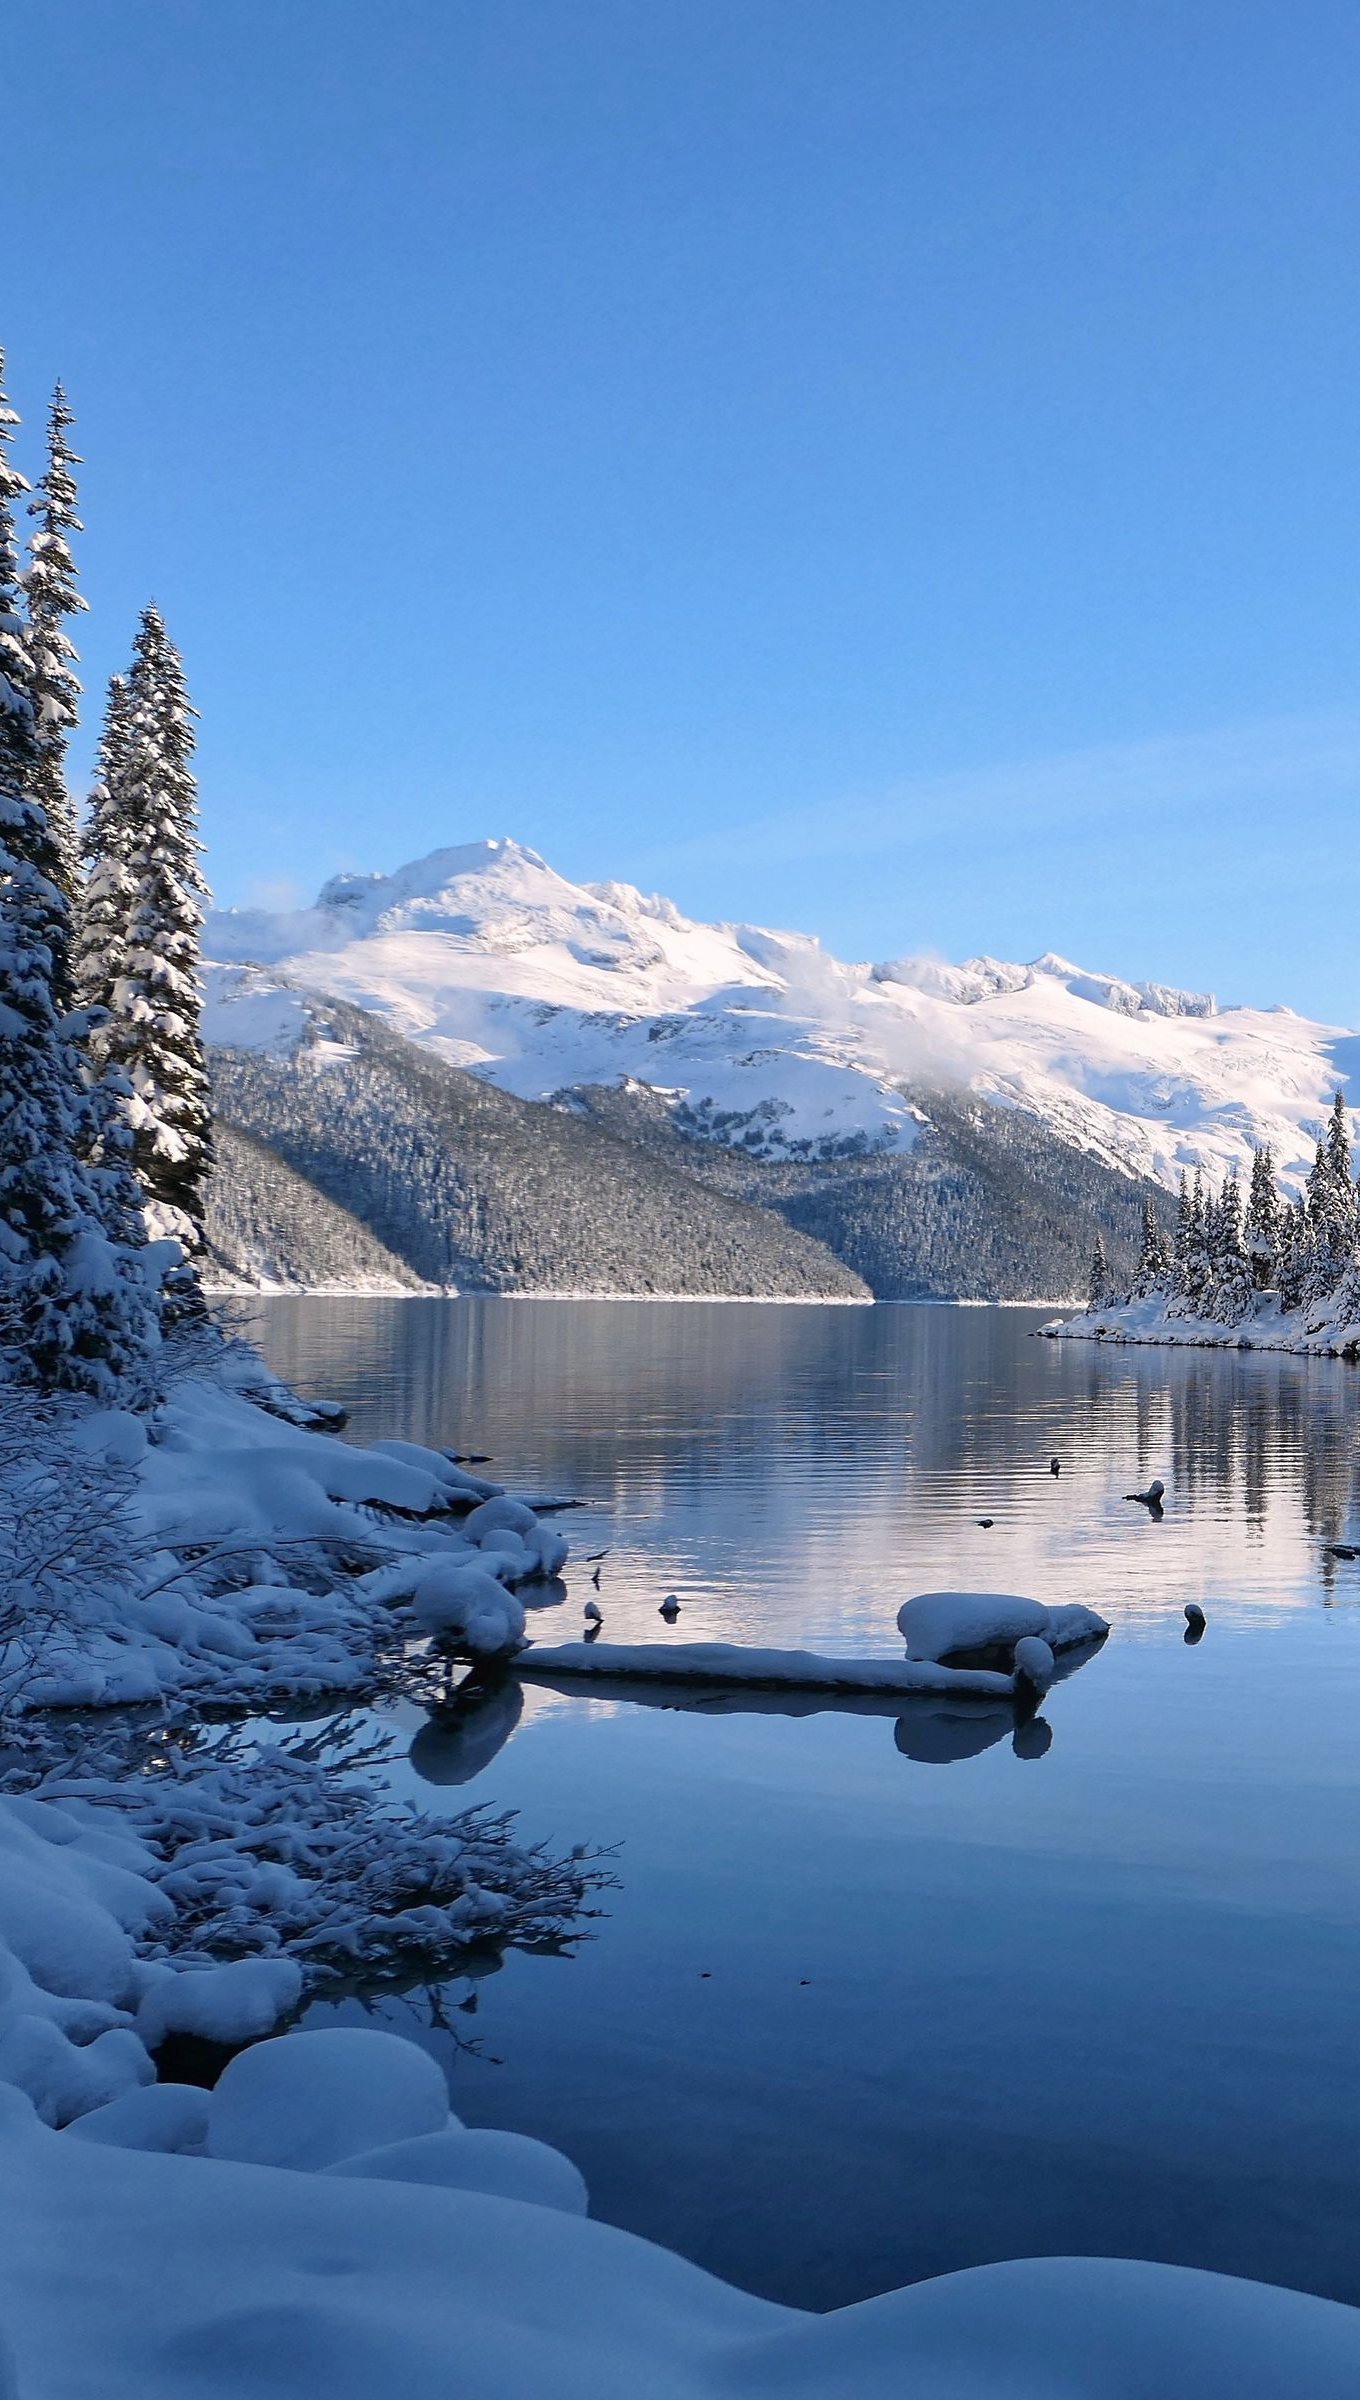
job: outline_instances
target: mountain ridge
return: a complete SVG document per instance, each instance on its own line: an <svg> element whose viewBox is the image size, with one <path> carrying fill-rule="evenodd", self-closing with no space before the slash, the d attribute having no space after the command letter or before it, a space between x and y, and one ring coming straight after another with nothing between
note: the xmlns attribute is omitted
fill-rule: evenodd
<svg viewBox="0 0 1360 2400"><path fill-rule="evenodd" d="M1220 1007L1211 994L1089 970L1051 951L1028 963L977 957L958 965L914 954L876 963L839 961L811 935L685 918L671 901L619 882L571 883L527 847L504 839L447 846L392 873L332 876L311 909L215 911L207 924L211 1039L236 1048L289 1044L289 986L326 992L378 1015L407 1037L523 1100L630 1079L667 1093L687 1127L774 1159L909 1151L919 1133L913 1090L949 1088L1038 1117L1058 1139L1125 1173L1172 1188L1181 1169L1245 1166L1253 1146L1269 1140L1287 1186L1302 1178L1331 1095L1360 1061L1360 1037L1281 1008ZM259 984L240 981L246 963L275 971L273 1024Z"/></svg>

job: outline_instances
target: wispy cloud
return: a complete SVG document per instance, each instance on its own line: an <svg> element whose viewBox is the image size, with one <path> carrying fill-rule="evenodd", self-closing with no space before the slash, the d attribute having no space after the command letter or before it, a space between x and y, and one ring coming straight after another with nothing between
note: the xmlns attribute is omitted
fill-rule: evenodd
<svg viewBox="0 0 1360 2400"><path fill-rule="evenodd" d="M769 812L740 825L653 849L644 863L648 877L691 862L760 862L776 851L782 862L936 852L982 838L994 847L1031 842L1037 834L1086 833L1125 827L1131 844L1169 826L1204 827L1225 817L1282 809L1295 819L1360 797L1360 714L1331 712L1101 746L1033 760L905 779L891 790L871 795L848 793L811 807Z"/></svg>

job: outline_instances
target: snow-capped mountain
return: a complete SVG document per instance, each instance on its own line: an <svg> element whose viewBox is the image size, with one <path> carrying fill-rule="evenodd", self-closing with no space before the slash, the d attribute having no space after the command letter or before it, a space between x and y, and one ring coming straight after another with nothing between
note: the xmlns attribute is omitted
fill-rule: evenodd
<svg viewBox="0 0 1360 2400"><path fill-rule="evenodd" d="M1270 1141L1286 1181L1305 1171L1331 1095L1360 1061L1360 1037L1277 1008L1217 1008L1213 997L1091 972L1050 953L1024 966L978 957L958 966L912 956L877 965L840 963L808 935L686 920L670 901L618 883L574 885L513 840L444 848L391 874L337 876L303 912L218 911L208 920L206 952L223 967L212 975L208 1038L229 1047L289 1049L302 1022L293 986L329 993L376 1012L409 1037L525 1099L628 1078L666 1092L686 1129L717 1134L771 1157L834 1155L847 1148L910 1148L919 1119L909 1094L947 1085L1038 1115L1061 1137L1115 1166L1173 1184L1181 1167L1244 1164L1252 1145Z"/></svg>

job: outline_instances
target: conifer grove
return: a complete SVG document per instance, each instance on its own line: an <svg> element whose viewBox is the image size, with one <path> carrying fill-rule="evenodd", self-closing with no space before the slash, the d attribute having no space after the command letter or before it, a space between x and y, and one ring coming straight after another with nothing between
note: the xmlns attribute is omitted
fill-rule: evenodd
<svg viewBox="0 0 1360 2400"><path fill-rule="evenodd" d="M1097 1290L1093 1268L1090 1306L1121 1306L1131 1300L1159 1299L1168 1316L1239 1327L1266 1302L1275 1302L1283 1313L1303 1312L1307 1331L1314 1321L1352 1324L1360 1319L1360 1193L1352 1169L1347 1110L1339 1091L1301 1194L1290 1202L1280 1194L1270 1149L1256 1150L1245 1200L1237 1176L1230 1173L1215 1192L1199 1173L1181 1180L1174 1241L1169 1244L1150 1201L1145 1209L1141 1257L1128 1291Z"/></svg>
<svg viewBox="0 0 1360 2400"><path fill-rule="evenodd" d="M69 624L83 607L70 538L79 532L71 410L59 385L49 411L46 463L25 512L33 519L26 570L20 555L20 511L29 487L10 457L19 422L4 393L0 358L0 1341L9 1378L107 1399L151 1386L163 1318L198 1306L194 1259L202 1240L204 1183L212 1160L207 1081L200 1034L199 933L206 893L198 862L191 711L180 660L155 607L144 611L128 676L113 678L84 844L67 785L67 749L81 697Z"/></svg>

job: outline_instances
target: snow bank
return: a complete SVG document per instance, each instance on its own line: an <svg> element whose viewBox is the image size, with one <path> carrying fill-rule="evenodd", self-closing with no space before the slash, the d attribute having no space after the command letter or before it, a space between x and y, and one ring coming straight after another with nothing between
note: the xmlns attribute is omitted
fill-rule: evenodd
<svg viewBox="0 0 1360 2400"><path fill-rule="evenodd" d="M17 1505L0 1527L0 1677L30 1710L208 1699L244 1707L364 1689L413 1632L477 1658L511 1653L524 1635L518 1588L559 1574L569 1547L527 1507L440 1452L397 1440L358 1449L293 1418L317 1414L233 1355L178 1377L149 1419L116 1410L69 1411L49 1430L17 1429L33 1455L22 1471L47 1494L83 1476L90 1508L72 1512L72 1572L44 1569L49 1587L12 1619L5 1595L28 1590L27 1551L41 1550Z"/></svg>
<svg viewBox="0 0 1360 2400"><path fill-rule="evenodd" d="M1165 1298L1155 1296L1056 1319L1036 1330L1047 1338L1078 1339L1160 1346L1276 1351L1294 1354L1352 1358L1360 1356L1360 1323L1336 1307L1339 1293L1314 1306L1285 1311L1274 1294L1258 1296L1249 1315L1233 1326L1211 1319L1169 1314Z"/></svg>
<svg viewBox="0 0 1360 2400"><path fill-rule="evenodd" d="M964 2400L1133 2400L1192 2391L1208 2400L1349 2400L1360 2384L1360 2312L1303 2295L1174 2267L1085 2259L1014 2262L947 2276L819 2318L742 2294L649 2243L556 2206L381 2174L375 2158L324 2172L122 2149L44 2130L16 2096L0 2094L0 2314L19 2392L56 2400L97 2389L104 2400L296 2400L323 2392L329 2400L449 2400L537 2400L548 2390L579 2400L721 2400L738 2390L753 2400ZM420 2141L398 2144L389 2165L409 2168ZM277 2048L301 2054L312 2037L288 2036Z"/></svg>

